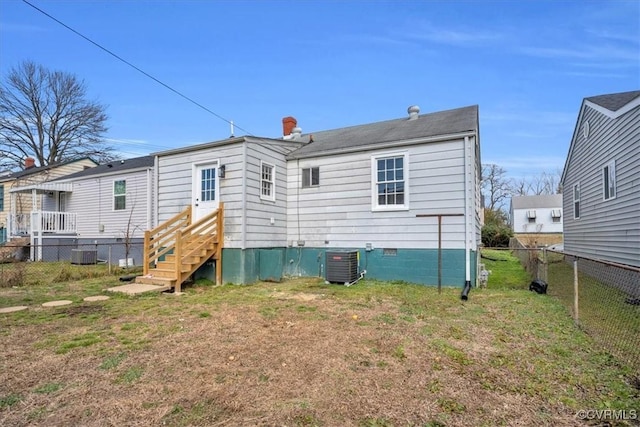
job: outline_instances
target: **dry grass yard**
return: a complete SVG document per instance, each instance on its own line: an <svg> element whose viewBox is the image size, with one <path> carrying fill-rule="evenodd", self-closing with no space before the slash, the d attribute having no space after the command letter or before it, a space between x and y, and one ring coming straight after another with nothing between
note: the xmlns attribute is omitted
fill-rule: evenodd
<svg viewBox="0 0 640 427"><path fill-rule="evenodd" d="M298 279L280 283L216 287L201 285L186 287L184 295L150 294L133 297L113 294L107 301L83 302L85 296L104 294L102 289L118 284L114 277L0 289L0 307L27 305L28 310L0 315L0 426L496 426L553 426L610 425L580 419L577 411L603 409L640 410L638 377L593 345L591 339L576 328L563 306L553 298L517 289L474 289L467 302L459 301L460 289L444 289L440 295L433 287L363 281L349 288L312 279ZM41 302L67 298L75 303L62 307L44 308ZM632 419L612 425L638 425Z"/></svg>

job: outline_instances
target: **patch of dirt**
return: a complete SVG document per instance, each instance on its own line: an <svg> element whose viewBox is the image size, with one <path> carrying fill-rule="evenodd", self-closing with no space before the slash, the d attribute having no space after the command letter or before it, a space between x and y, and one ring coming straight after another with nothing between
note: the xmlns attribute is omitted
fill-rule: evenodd
<svg viewBox="0 0 640 427"><path fill-rule="evenodd" d="M92 305L78 305L67 308L59 311L59 313L63 313L69 316L76 316L80 315L89 314L99 313L105 310L102 305L90 304Z"/></svg>
<svg viewBox="0 0 640 427"><path fill-rule="evenodd" d="M323 298L324 295L319 294L307 293L297 293L277 292L271 293L271 297L282 300L295 300L303 302L313 301L318 299Z"/></svg>

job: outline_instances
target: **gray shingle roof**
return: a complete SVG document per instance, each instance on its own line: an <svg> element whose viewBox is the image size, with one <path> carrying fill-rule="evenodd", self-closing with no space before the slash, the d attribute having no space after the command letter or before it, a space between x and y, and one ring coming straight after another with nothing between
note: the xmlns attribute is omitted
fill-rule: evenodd
<svg viewBox="0 0 640 427"><path fill-rule="evenodd" d="M117 172L122 172L134 169L150 167L153 167L154 163L154 156L144 156L123 160L118 160L100 165L58 178L54 181L74 179L91 176Z"/></svg>
<svg viewBox="0 0 640 427"><path fill-rule="evenodd" d="M586 100L596 104L613 112L618 110L636 98L640 96L640 91L631 91L627 92L601 95L585 98Z"/></svg>
<svg viewBox="0 0 640 427"><path fill-rule="evenodd" d="M309 141L311 134L314 141L289 154L287 158L292 159L319 156L331 153L355 151L399 141L440 136L478 130L478 106L474 105L455 109L420 115L414 120L403 118L331 130L302 134L296 141Z"/></svg>
<svg viewBox="0 0 640 427"><path fill-rule="evenodd" d="M547 208L561 208L563 204L562 194L556 194L552 195L546 195L524 196L516 196L512 197L511 202L513 209L524 209Z"/></svg>

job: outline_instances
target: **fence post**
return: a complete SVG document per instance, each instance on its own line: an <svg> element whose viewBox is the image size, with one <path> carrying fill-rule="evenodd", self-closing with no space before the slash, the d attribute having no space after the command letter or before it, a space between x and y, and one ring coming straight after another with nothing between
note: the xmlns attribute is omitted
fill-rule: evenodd
<svg viewBox="0 0 640 427"><path fill-rule="evenodd" d="M579 321L579 294L578 271L578 262L576 257L573 262L574 278L574 320L577 324Z"/></svg>
<svg viewBox="0 0 640 427"><path fill-rule="evenodd" d="M548 282L548 260L547 249L546 244L543 248L543 279L547 284Z"/></svg>

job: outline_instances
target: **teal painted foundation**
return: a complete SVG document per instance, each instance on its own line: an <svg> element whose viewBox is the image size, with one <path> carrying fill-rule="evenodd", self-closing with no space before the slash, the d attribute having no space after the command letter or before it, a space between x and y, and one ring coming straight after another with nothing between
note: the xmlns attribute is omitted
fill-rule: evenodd
<svg viewBox="0 0 640 427"><path fill-rule="evenodd" d="M223 283L248 284L261 280L278 280L282 277L325 277L325 251L346 250L348 249L316 248L270 248L268 249L223 249L222 264ZM397 281L434 286L438 286L438 249L398 249L395 255L386 255L381 248L368 251L361 249L351 249L359 251L359 271L366 270L365 278L388 281ZM442 286L451 287L463 287L465 283L465 253L463 249L443 249L441 253L442 258L441 281ZM477 271L477 252L471 251L470 258L471 284L475 283Z"/></svg>

